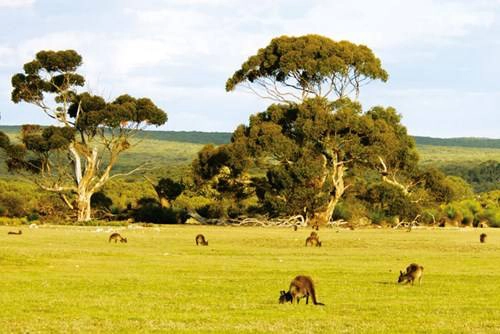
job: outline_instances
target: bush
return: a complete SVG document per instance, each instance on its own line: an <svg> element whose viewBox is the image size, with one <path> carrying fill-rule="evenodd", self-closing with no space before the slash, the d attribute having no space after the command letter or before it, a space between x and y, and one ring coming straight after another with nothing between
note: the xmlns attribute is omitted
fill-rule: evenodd
<svg viewBox="0 0 500 334"><path fill-rule="evenodd" d="M26 215L26 212L23 199L21 195L11 192L9 193L5 193L0 196L0 205L4 210L4 215L8 217L21 217Z"/></svg>
<svg viewBox="0 0 500 334"><path fill-rule="evenodd" d="M439 221L442 217L442 213L440 213L437 209L431 208L427 208L429 209L424 210L421 215L421 222L425 224L430 225L439 222Z"/></svg>
<svg viewBox="0 0 500 334"><path fill-rule="evenodd" d="M5 178L5 179L0 178L0 208L0 216L17 217L22 217L31 212L37 213L41 216L63 215L67 212L68 208L59 197L55 194L43 191L34 184L28 182Z"/></svg>
<svg viewBox="0 0 500 334"><path fill-rule="evenodd" d="M332 216L332 220L341 220L350 221L352 217L352 215L348 207L345 203L341 202L337 204L335 208Z"/></svg>
<svg viewBox="0 0 500 334"><path fill-rule="evenodd" d="M477 199L469 199L450 203L443 208L443 212L450 218L468 225L473 224L474 226L482 220L487 220L489 225L493 227L500 227L500 203L498 200L498 194L495 192L481 194Z"/></svg>
<svg viewBox="0 0 500 334"><path fill-rule="evenodd" d="M225 209L223 203L219 202L213 202L215 203L208 204L196 210L197 213L206 218L212 219L216 219L226 217L226 214Z"/></svg>
<svg viewBox="0 0 500 334"><path fill-rule="evenodd" d="M39 216L38 213L34 212L30 213L27 217L28 222L30 222L34 221L39 220Z"/></svg>
<svg viewBox="0 0 500 334"><path fill-rule="evenodd" d="M172 205L178 207L182 207L187 209L196 210L200 208L209 204L213 203L214 201L203 196L196 195L183 193L178 197L177 197L175 201L173 201Z"/></svg>
<svg viewBox="0 0 500 334"><path fill-rule="evenodd" d="M92 208L98 209L105 210L109 211L113 203L112 199L107 196L103 191L99 191L99 192L94 193L91 198L91 204Z"/></svg>
<svg viewBox="0 0 500 334"><path fill-rule="evenodd" d="M369 217L373 224L377 224L378 225L382 223L383 221L387 221L388 219L388 218L383 211L379 210L376 210L371 212Z"/></svg>
<svg viewBox="0 0 500 334"><path fill-rule="evenodd" d="M186 218L186 211L187 210L173 207L167 208L162 207L159 202L152 198L143 198L138 201L138 207L134 209L132 215L136 222L144 222L158 224L174 224L184 222Z"/></svg>
<svg viewBox="0 0 500 334"><path fill-rule="evenodd" d="M145 181L130 181L123 179L115 179L107 182L102 191L111 202L114 207L120 211L127 209L127 204L131 203L135 203L143 197L150 197L154 198L157 196L155 191L149 183ZM111 207L110 204L107 208Z"/></svg>
<svg viewBox="0 0 500 334"><path fill-rule="evenodd" d="M487 208L489 209L485 209L481 216L481 218L488 220L490 227L500 227L500 208Z"/></svg>
<svg viewBox="0 0 500 334"><path fill-rule="evenodd" d="M24 218L16 218L0 217L0 225L24 225L28 223L26 219Z"/></svg>

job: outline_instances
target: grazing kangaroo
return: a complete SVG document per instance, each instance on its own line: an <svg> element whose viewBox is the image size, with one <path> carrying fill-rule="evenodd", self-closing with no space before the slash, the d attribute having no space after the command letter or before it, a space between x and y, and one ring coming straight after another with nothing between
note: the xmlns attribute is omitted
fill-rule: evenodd
<svg viewBox="0 0 500 334"><path fill-rule="evenodd" d="M322 243L321 242L318 238L317 236L309 236L306 240L305 246L312 246L321 247Z"/></svg>
<svg viewBox="0 0 500 334"><path fill-rule="evenodd" d="M402 283L405 284L410 283L413 285L415 280L418 279L420 286L424 268L423 267L423 266L413 263L406 268L406 273L401 272L400 270L400 275L398 279L398 283Z"/></svg>
<svg viewBox="0 0 500 334"><path fill-rule="evenodd" d="M11 231L8 232L8 235L22 235L22 230L18 230L17 232Z"/></svg>
<svg viewBox="0 0 500 334"><path fill-rule="evenodd" d="M199 245L208 246L208 242L202 234L198 234L195 239L196 243L196 245Z"/></svg>
<svg viewBox="0 0 500 334"><path fill-rule="evenodd" d="M482 233L480 236L480 242L483 243L486 241L487 235L486 233Z"/></svg>
<svg viewBox="0 0 500 334"><path fill-rule="evenodd" d="M309 295L311 297L314 305L319 305L323 306L324 304L317 301L313 282L310 277L306 276L299 275L292 280L290 284L289 291L285 292L284 290L280 291L279 303L282 304L286 302L292 303L296 300L298 305L300 298L306 298L306 304L308 304Z"/></svg>
<svg viewBox="0 0 500 334"><path fill-rule="evenodd" d="M297 231L298 228L297 225L294 225L293 227L294 231Z"/></svg>
<svg viewBox="0 0 500 334"><path fill-rule="evenodd" d="M115 232L116 233L112 233L109 238L109 242L112 242L110 241L114 240L116 244L118 240L122 243L127 243L127 238L122 237L120 234Z"/></svg>

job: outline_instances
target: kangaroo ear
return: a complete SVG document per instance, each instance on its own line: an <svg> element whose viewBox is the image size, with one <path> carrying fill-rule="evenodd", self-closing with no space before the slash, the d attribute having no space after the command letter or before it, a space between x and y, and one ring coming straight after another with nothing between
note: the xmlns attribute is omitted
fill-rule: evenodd
<svg viewBox="0 0 500 334"><path fill-rule="evenodd" d="M403 275L403 273L400 269L400 275Z"/></svg>

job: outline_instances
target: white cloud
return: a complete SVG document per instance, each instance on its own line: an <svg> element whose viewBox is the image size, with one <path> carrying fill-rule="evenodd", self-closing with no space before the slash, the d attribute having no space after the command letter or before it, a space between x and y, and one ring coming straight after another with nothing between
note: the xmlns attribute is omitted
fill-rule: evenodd
<svg viewBox="0 0 500 334"><path fill-rule="evenodd" d="M500 123L500 114L497 110L500 99L500 91L492 92L473 91L467 92L447 88L435 89L399 89L398 88L373 90L365 99L367 107L376 104L392 105L403 115L402 123L408 127L409 132L413 135L418 135L440 137L477 136L481 137L500 138L498 127Z"/></svg>
<svg viewBox="0 0 500 334"><path fill-rule="evenodd" d="M490 11L474 2L458 3L460 2L430 0L410 1L393 0L377 1L357 1L340 0L324 2L310 10L289 29L297 34L307 31L315 31L329 36L335 39L346 39L367 45L374 48L389 48L411 45L415 43L434 44L464 36L476 28L490 26L494 21L494 16Z"/></svg>
<svg viewBox="0 0 500 334"><path fill-rule="evenodd" d="M211 55L219 59L224 55L224 64L216 61L215 65L226 71L239 64L274 37L284 34L295 35L314 33L325 35L337 40L345 39L364 44L388 56L391 61L398 61L392 50L410 47L416 50L423 45L438 45L452 42L470 34L475 29L488 27L494 22L495 16L488 7L474 2L441 1L435 0L408 1L394 0L374 1L370 0L356 1L347 0L325 1L315 1L295 6L284 0L259 2L259 7L249 1L218 1L216 8L217 14L207 11L205 6L189 6L183 1L171 1L172 7L160 9L139 5L135 8L128 8L124 12L136 19L136 30L159 37L159 43L163 43L171 48L169 54L175 54L174 49L180 57L205 57ZM290 8L294 8L297 13L290 15Z"/></svg>
<svg viewBox="0 0 500 334"><path fill-rule="evenodd" d="M13 8L22 7L27 7L32 6L35 2L35 0L0 0L0 8L3 7Z"/></svg>
<svg viewBox="0 0 500 334"><path fill-rule="evenodd" d="M461 93L444 90L423 90L416 83L419 74L412 68L414 63L437 75L429 75L429 85L433 87L448 85L443 79L436 85L440 71L448 66L441 51L451 45L472 44L476 35L483 32L488 42L495 43L497 34L491 32L499 12L500 0L467 1L339 0L334 1L318 0L284 0L251 2L247 0L181 0L157 1L153 4L143 1L127 1L126 9L118 8L112 13L100 13L95 22L109 24L96 27L89 23L89 14L68 14L73 23L70 31L45 24L55 19L44 14L31 22L19 22L33 27L26 36L13 35L0 40L0 70L10 75L21 70L23 64L32 59L37 51L44 49L75 49L83 56L84 64L81 71L88 81L88 88L110 99L124 92L137 96L149 96L169 113L169 125L176 129L231 130L237 124L247 119L249 113L263 110L265 103L253 96L237 93L225 94L224 82L247 58L269 42L271 38L281 35L321 34L336 40L345 39L371 47L387 66L397 68L400 77L395 79L416 90L404 90L399 86L372 84L374 94L362 92L372 104L393 104L405 115L404 121L416 135L431 129L453 135L452 128L426 126L422 120L426 112L441 122L454 111L473 107L474 96L461 97ZM488 95L480 99L488 110L497 110L499 100ZM0 8L12 3L32 5L34 1L0 0ZM498 119L488 114L484 131ZM471 71L477 70L476 64L470 61ZM467 124L465 113L458 119ZM481 126L472 122L475 126L476 135ZM443 72L449 74L461 66L455 64L453 71ZM57 12L58 16L65 16L66 12Z"/></svg>

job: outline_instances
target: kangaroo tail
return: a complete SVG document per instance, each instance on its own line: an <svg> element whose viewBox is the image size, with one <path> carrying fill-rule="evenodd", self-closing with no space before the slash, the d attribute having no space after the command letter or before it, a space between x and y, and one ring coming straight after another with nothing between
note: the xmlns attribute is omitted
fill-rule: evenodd
<svg viewBox="0 0 500 334"><path fill-rule="evenodd" d="M316 298L314 285L311 285L310 290L310 294L312 298L313 304L316 305L324 306L325 304L318 302Z"/></svg>

